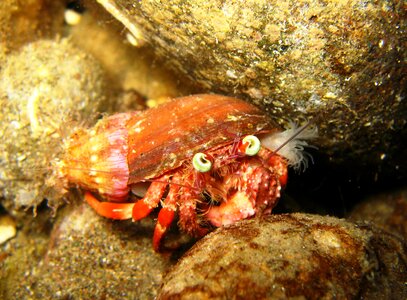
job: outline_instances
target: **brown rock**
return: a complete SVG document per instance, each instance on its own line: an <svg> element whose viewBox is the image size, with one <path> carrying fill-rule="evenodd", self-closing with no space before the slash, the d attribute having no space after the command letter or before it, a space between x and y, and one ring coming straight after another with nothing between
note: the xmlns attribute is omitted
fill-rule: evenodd
<svg viewBox="0 0 407 300"><path fill-rule="evenodd" d="M253 219L220 229L202 239L190 250L166 276L158 298L163 299L205 299L209 298L224 299L285 299L289 298L304 299L348 299L352 298L379 299L403 299L407 294L407 289L404 283L407 273L406 244L396 237L367 226L358 226L340 219L304 214L293 214L289 215L273 215L263 219Z"/></svg>
<svg viewBox="0 0 407 300"><path fill-rule="evenodd" d="M0 261L1 268L0 275L0 298L7 299L153 299L161 282L163 273L171 262L164 256L153 251L151 241L154 223L153 219L147 219L137 223L107 220L97 215L85 202L84 203L78 206L71 206L59 211L59 217L54 225L47 223L48 216L41 215L39 221L48 225L52 230L46 230L46 226L34 227L38 230L29 234L22 231L16 239L11 241L2 253L6 258Z"/></svg>
<svg viewBox="0 0 407 300"><path fill-rule="evenodd" d="M352 211L348 219L355 222L370 222L379 227L393 234L398 234L407 241L407 190L401 190L393 193L385 193L371 197L356 206Z"/></svg>

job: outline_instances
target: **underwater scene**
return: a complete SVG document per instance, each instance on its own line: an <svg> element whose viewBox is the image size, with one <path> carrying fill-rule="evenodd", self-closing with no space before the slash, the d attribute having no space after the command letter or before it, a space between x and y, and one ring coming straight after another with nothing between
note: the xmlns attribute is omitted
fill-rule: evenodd
<svg viewBox="0 0 407 300"><path fill-rule="evenodd" d="M293 1L259 0L244 1L192 0L148 1L125 0L0 0L0 299L407 299L407 172L406 35L406 11L404 1L309 0Z"/></svg>

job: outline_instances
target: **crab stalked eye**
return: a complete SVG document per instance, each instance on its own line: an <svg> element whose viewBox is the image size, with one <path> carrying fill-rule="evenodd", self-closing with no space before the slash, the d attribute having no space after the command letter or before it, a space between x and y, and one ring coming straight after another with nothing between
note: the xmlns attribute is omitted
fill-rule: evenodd
<svg viewBox="0 0 407 300"><path fill-rule="evenodd" d="M209 159L206 154L202 153L196 153L193 158L192 161L193 166L195 170L202 173L207 172L211 169L212 165L212 163Z"/></svg>
<svg viewBox="0 0 407 300"><path fill-rule="evenodd" d="M261 146L261 142L260 141L257 137L252 135L247 135L249 136L244 137L242 141L243 144L246 145L245 150L244 149L245 154L249 156L253 156L257 154L260 150Z"/></svg>

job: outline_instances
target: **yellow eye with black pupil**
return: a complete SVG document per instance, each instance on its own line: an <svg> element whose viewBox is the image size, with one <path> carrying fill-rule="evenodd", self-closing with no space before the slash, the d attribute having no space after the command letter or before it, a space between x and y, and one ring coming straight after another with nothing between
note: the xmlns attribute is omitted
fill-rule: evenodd
<svg viewBox="0 0 407 300"><path fill-rule="evenodd" d="M192 163L192 164L195 170L202 173L207 172L211 169L212 165L212 162L209 160L208 159L204 153L197 153L193 156Z"/></svg>
<svg viewBox="0 0 407 300"><path fill-rule="evenodd" d="M249 156L253 156L257 154L260 150L261 146L261 142L260 141L256 136L251 135L244 137L242 141L244 143L242 144L247 144L247 146L245 149L245 154Z"/></svg>

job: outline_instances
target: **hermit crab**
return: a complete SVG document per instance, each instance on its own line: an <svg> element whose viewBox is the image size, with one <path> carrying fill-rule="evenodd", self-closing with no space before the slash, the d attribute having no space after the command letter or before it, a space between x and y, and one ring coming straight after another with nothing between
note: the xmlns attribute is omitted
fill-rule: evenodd
<svg viewBox="0 0 407 300"><path fill-rule="evenodd" d="M158 251L163 237L178 211L180 228L188 234L198 237L205 235L212 226L218 227L260 214L269 214L275 205L287 180L287 164L299 165L302 160L301 152L306 144L305 139L315 136L315 130L308 128L295 136L295 130L282 131L257 107L238 99L219 95L207 95L203 94L178 98L155 108L138 112L120 113L102 118L93 128L77 130L67 142L65 155L58 163L59 175L71 184L80 185L85 191L85 199L98 214L111 219L131 219L135 222L145 217L161 203L153 238L153 248ZM284 150L276 149L289 140ZM145 192L140 193L140 188L148 185Z"/></svg>

